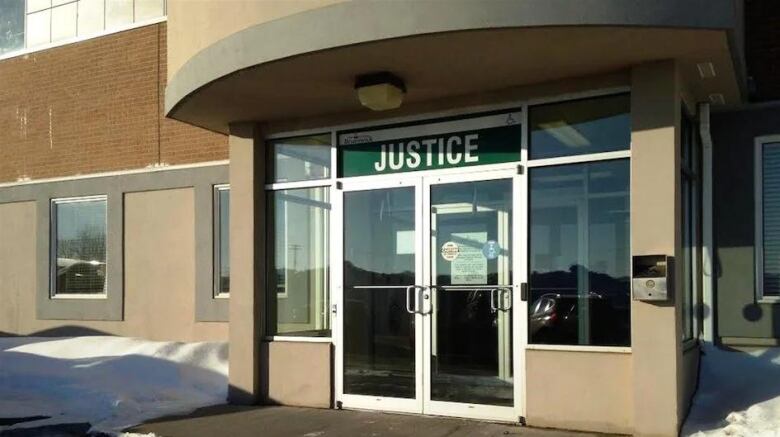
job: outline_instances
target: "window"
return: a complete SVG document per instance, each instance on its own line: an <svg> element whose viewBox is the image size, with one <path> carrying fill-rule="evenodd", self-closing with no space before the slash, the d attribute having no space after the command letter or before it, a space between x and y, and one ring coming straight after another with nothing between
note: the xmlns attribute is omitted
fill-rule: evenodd
<svg viewBox="0 0 780 437"><path fill-rule="evenodd" d="M680 267L683 286L683 340L688 340L694 338L694 321L696 317L696 305L699 282L697 278L700 269L700 254L699 245L700 231L699 216L701 197L700 174L701 156L700 143L695 123L691 119L684 115L681 124L681 200L682 260Z"/></svg>
<svg viewBox="0 0 780 437"><path fill-rule="evenodd" d="M630 98L628 94L621 94L602 97L542 105L533 107L529 113L530 136L529 143L531 159L537 159L588 154L630 149Z"/></svg>
<svg viewBox="0 0 780 437"><path fill-rule="evenodd" d="M52 296L85 295L94 296L106 293L106 246L107 216L106 208L107 200L104 195L91 197L53 200L51 208L52 219L51 246L52 250L51 275Z"/></svg>
<svg viewBox="0 0 780 437"><path fill-rule="evenodd" d="M216 185L214 188L214 275L214 297L228 297L230 289L229 228L229 212L230 192L229 185Z"/></svg>
<svg viewBox="0 0 780 437"><path fill-rule="evenodd" d="M22 49L24 46L24 30L25 4L25 0L0 0L0 55L10 52Z"/></svg>
<svg viewBox="0 0 780 437"><path fill-rule="evenodd" d="M770 300L780 300L780 135L765 137L757 138L755 152L756 220L756 249L757 295L759 299Z"/></svg>
<svg viewBox="0 0 780 437"><path fill-rule="evenodd" d="M309 180L325 179L330 176L331 146L331 134L292 138L273 142L269 148L273 165L269 172L270 178L269 182L289 182Z"/></svg>
<svg viewBox="0 0 780 437"><path fill-rule="evenodd" d="M529 177L529 259L530 265L529 286L530 290L529 329L530 343L541 344L616 346L630 346L630 301L629 160L621 160L532 168Z"/></svg>
<svg viewBox="0 0 780 437"><path fill-rule="evenodd" d="M0 0L0 55L28 48L32 48L78 37L84 37L165 16L166 0Z"/></svg>
<svg viewBox="0 0 780 437"><path fill-rule="evenodd" d="M330 336L329 289L329 262L330 184L331 166L331 134L272 141L270 145L271 181L277 183L269 186L268 200L270 241L269 275L268 312L268 331L269 335L325 337Z"/></svg>

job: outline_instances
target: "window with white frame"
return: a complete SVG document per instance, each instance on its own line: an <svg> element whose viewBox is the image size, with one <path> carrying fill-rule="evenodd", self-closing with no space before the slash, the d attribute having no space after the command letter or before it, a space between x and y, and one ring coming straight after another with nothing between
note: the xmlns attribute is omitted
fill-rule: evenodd
<svg viewBox="0 0 780 437"><path fill-rule="evenodd" d="M270 255L268 268L269 290L276 290L267 294L268 321L267 332L273 336L330 337L329 288L329 247L331 166L331 134L327 134L276 140L270 142L268 193Z"/></svg>
<svg viewBox="0 0 780 437"><path fill-rule="evenodd" d="M685 108L683 108L683 117L681 123L681 205L682 261L679 265L683 287L683 329L682 336L683 340L689 340L695 338L696 304L700 282L698 278L701 257L700 244L700 222L701 186L700 182L701 166L701 154L700 143L696 125L692 119L685 115Z"/></svg>
<svg viewBox="0 0 780 437"><path fill-rule="evenodd" d="M107 230L107 196L91 196L89 197L57 199L51 201L51 293L52 297L63 296L93 296L106 294L107 250L106 242Z"/></svg>
<svg viewBox="0 0 780 437"><path fill-rule="evenodd" d="M528 317L529 343L537 344L593 346L630 346L630 162L630 96L626 94L616 95L529 107L529 209L529 302ZM545 160L541 165L533 163L538 157Z"/></svg>
<svg viewBox="0 0 780 437"><path fill-rule="evenodd" d="M755 175L756 223L756 247L757 295L759 299L780 299L780 135L757 138L755 142Z"/></svg>
<svg viewBox="0 0 780 437"><path fill-rule="evenodd" d="M228 297L230 289L229 224L230 188L227 184L214 186L214 232L213 236L214 246L214 297Z"/></svg>
<svg viewBox="0 0 780 437"><path fill-rule="evenodd" d="M126 28L133 25L166 16L166 0L0 0L0 55L68 40L96 35L112 30Z"/></svg>

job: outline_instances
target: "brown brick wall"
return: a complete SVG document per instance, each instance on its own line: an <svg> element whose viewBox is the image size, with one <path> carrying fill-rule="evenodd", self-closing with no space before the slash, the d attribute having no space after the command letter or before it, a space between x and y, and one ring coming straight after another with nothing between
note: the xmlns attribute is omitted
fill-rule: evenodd
<svg viewBox="0 0 780 437"><path fill-rule="evenodd" d="M33 179L139 168L159 163L173 165L227 159L227 137L165 118L162 113L166 75L166 23L161 23L0 61L0 182L14 181L24 177Z"/></svg>

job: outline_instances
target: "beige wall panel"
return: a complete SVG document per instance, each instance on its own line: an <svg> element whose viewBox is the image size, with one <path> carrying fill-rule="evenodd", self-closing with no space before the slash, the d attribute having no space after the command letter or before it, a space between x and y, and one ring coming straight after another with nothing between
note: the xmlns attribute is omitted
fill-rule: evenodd
<svg viewBox="0 0 780 437"><path fill-rule="evenodd" d="M35 247L36 243L35 232L35 202L22 202L16 203L0 204L0 303L0 335L19 333L23 320L30 320L35 317L34 305L36 289L35 272Z"/></svg>
<svg viewBox="0 0 780 437"><path fill-rule="evenodd" d="M300 406L327 408L331 406L332 381L331 374L331 343L288 342L277 341L262 344L262 358L265 364L265 374L261 375L265 398L269 403Z"/></svg>
<svg viewBox="0 0 780 437"><path fill-rule="evenodd" d="M210 45L236 32L251 26L294 14L344 1L344 0L232 0L227 8L223 1L168 0L167 5L168 27L168 76L169 80L189 58Z"/></svg>
<svg viewBox="0 0 780 437"><path fill-rule="evenodd" d="M125 236L125 273L125 300L124 321L37 320L35 309L36 280L35 275L36 206L34 202L0 204L0 296L4 303L0 308L0 334L39 335L73 335L96 334L127 336L166 341L228 341L228 323L194 323L194 202L192 189L176 189L126 194L125 200Z"/></svg>
<svg viewBox="0 0 780 437"><path fill-rule="evenodd" d="M680 169L679 164L679 131L681 87L676 64L671 61L641 65L632 70L632 141L631 239L633 255L666 254L680 258L678 217ZM632 302L632 335L634 411L635 433L639 435L673 436L677 434L680 418L679 392L682 381L680 370L681 352L680 293L673 293L674 302L664 303ZM677 277L673 289L680 289L681 278Z"/></svg>
<svg viewBox="0 0 780 437"><path fill-rule="evenodd" d="M614 433L630 433L632 429L633 399L630 388L632 384L631 355L623 353L608 353L528 350L526 354L526 402L527 422L529 426L546 427Z"/></svg>
<svg viewBox="0 0 780 437"><path fill-rule="evenodd" d="M227 339L227 323L194 323L195 287L194 196L192 188L182 189L132 193L125 194L125 325L122 332L155 340L218 340L223 341Z"/></svg>

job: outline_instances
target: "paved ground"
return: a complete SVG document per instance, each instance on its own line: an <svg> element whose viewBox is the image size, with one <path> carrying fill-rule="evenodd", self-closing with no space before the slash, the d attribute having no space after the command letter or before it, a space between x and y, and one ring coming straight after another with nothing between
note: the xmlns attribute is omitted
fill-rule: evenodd
<svg viewBox="0 0 780 437"><path fill-rule="evenodd" d="M232 437L351 437L355 436L380 437L424 436L429 437L486 437L503 436L544 437L587 436L596 434L564 432L456 419L366 412L286 407L252 407L219 406L202 409L189 416L160 419L129 430L138 433L152 432L161 437L225 436Z"/></svg>

